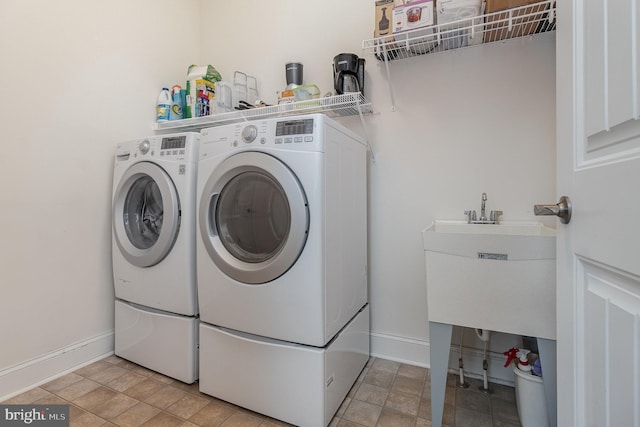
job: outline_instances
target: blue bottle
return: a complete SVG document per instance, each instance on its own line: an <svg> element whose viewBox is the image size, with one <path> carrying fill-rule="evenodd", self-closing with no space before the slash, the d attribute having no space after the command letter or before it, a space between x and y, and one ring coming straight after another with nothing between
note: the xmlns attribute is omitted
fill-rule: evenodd
<svg viewBox="0 0 640 427"><path fill-rule="evenodd" d="M169 120L178 120L183 118L183 105L181 93L181 86L175 84L172 88L172 99L169 116Z"/></svg>

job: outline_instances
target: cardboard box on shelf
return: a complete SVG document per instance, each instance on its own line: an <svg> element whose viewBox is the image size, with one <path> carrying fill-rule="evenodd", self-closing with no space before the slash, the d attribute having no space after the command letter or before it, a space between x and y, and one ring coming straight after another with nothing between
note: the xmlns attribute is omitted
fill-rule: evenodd
<svg viewBox="0 0 640 427"><path fill-rule="evenodd" d="M495 15L487 16L484 38L485 43L533 34L537 29L543 14L549 4L545 3L540 6L533 6L535 3L539 3L541 0L486 0L485 14L490 14L505 11ZM509 9L530 5L532 6L518 11L513 11L513 18L511 30L506 22L495 22L509 17ZM533 12L540 12L534 16L523 18L516 18Z"/></svg>
<svg viewBox="0 0 640 427"><path fill-rule="evenodd" d="M403 41L408 40L408 51L412 54L424 54L433 51L437 46L436 30L434 29L435 19L434 0L405 0L404 6L394 6L393 21L393 32L398 43L403 42L402 47L406 46Z"/></svg>
<svg viewBox="0 0 640 427"><path fill-rule="evenodd" d="M394 0L377 0L375 3L375 22L374 37L377 38L393 34L393 16ZM386 40L392 41L393 37L390 37Z"/></svg>
<svg viewBox="0 0 640 427"><path fill-rule="evenodd" d="M393 32L394 34L431 26L435 25L434 12L434 4L433 0L415 0L410 2L406 2L401 6L395 6L393 10Z"/></svg>

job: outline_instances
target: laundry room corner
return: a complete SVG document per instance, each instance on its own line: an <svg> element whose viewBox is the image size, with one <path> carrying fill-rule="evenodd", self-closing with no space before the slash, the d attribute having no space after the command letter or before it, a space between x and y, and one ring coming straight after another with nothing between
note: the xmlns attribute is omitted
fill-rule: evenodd
<svg viewBox="0 0 640 427"><path fill-rule="evenodd" d="M158 87L181 76L187 64L199 61L199 1L158 1L91 3L75 0L56 2L30 0L4 4L0 16L0 54L3 59L0 74L5 90L0 112L5 125L1 144L5 154L0 161L0 177L3 202L0 212L3 234L0 250L0 342L0 399L113 352L113 285L111 261L111 201L114 147L116 142L151 133ZM171 37L167 27L181 34L180 38Z"/></svg>

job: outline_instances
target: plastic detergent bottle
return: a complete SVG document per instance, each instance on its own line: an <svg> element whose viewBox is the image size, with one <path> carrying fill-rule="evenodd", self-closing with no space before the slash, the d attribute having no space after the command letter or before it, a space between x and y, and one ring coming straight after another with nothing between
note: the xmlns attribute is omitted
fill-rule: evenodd
<svg viewBox="0 0 640 427"><path fill-rule="evenodd" d="M174 85L171 92L172 100L170 109L169 120L178 120L183 118L183 108L181 94L181 85Z"/></svg>
<svg viewBox="0 0 640 427"><path fill-rule="evenodd" d="M158 97L157 106L157 122L165 121L169 120L171 105L171 95L168 88L163 88Z"/></svg>

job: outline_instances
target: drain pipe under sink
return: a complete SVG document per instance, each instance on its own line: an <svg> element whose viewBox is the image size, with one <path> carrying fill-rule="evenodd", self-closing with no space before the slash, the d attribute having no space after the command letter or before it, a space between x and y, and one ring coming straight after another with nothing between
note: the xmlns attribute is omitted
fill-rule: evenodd
<svg viewBox="0 0 640 427"><path fill-rule="evenodd" d="M469 383L465 382L464 375L464 366L462 356L463 343L464 327L460 327L460 350L458 362L459 362L459 380L457 384L457 387L462 388L469 388Z"/></svg>
<svg viewBox="0 0 640 427"><path fill-rule="evenodd" d="M487 394L490 394L494 391L489 388L488 379L488 366L487 355L488 343L490 339L490 331L476 328L475 332L479 339L483 341L484 346L483 359L483 385L479 387L480 391Z"/></svg>

